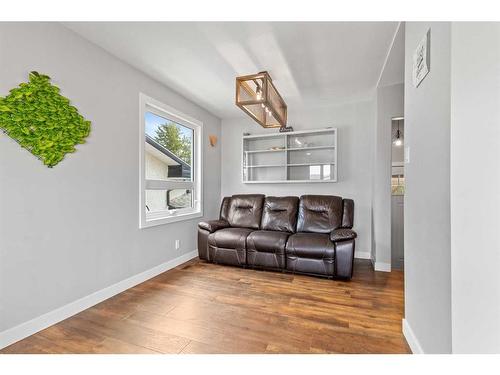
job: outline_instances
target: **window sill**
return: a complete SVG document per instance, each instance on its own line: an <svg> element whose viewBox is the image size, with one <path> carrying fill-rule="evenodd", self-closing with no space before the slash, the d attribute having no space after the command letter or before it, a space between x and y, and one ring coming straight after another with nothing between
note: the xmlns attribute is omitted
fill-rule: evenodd
<svg viewBox="0 0 500 375"><path fill-rule="evenodd" d="M200 211L196 212L188 213L183 214L173 215L166 217L151 218L147 218L140 223L140 229L145 228L173 223L176 222L190 220L204 216L202 215L204 214Z"/></svg>

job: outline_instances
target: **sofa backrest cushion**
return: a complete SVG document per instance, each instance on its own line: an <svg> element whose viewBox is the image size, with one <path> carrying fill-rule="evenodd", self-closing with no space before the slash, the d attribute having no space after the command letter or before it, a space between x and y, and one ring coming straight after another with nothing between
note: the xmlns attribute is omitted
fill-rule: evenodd
<svg viewBox="0 0 500 375"><path fill-rule="evenodd" d="M353 227L354 211L354 201L351 199L343 199L343 209L342 226L343 228L347 228L351 229Z"/></svg>
<svg viewBox="0 0 500 375"><path fill-rule="evenodd" d="M340 227L342 223L343 211L343 202L341 197L321 195L305 195L300 197L297 231L302 232L328 233Z"/></svg>
<svg viewBox="0 0 500 375"><path fill-rule="evenodd" d="M287 196L289 197L266 197L264 203L263 213L261 227L264 230L289 232L293 233L296 229L298 207L299 197Z"/></svg>
<svg viewBox="0 0 500 375"><path fill-rule="evenodd" d="M221 204L219 219L221 220L228 221L230 204L231 197L224 197Z"/></svg>
<svg viewBox="0 0 500 375"><path fill-rule="evenodd" d="M229 224L233 227L239 227L255 229L259 229L260 227L264 199L264 195L258 194L249 194L247 195L233 195L230 200L228 220Z"/></svg>

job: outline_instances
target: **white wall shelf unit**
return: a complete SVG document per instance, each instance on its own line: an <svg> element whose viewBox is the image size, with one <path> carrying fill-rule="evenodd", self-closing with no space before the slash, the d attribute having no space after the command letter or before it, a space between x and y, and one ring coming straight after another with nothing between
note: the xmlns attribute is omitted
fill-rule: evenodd
<svg viewBox="0 0 500 375"><path fill-rule="evenodd" d="M314 130L267 134L247 135L242 137L242 179L243 183L255 184L260 183L316 183L337 182L337 128L325 128Z"/></svg>

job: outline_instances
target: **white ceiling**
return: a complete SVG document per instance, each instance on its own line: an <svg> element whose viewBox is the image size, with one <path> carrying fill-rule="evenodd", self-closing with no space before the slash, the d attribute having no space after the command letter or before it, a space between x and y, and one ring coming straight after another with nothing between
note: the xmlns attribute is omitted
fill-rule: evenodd
<svg viewBox="0 0 500 375"><path fill-rule="evenodd" d="M84 23L64 23L69 28L205 108L220 118L245 116L234 104L235 77L267 70L272 75L273 81L287 103L290 111L303 108L315 108L338 102L364 99L369 96L376 85L397 27L397 22L299 22L271 23L217 22L206 23L200 22L185 23L177 22L88 22Z"/></svg>

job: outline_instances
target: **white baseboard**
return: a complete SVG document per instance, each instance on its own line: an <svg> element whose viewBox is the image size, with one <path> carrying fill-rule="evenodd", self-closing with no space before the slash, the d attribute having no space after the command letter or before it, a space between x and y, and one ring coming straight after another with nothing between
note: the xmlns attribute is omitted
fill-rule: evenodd
<svg viewBox="0 0 500 375"><path fill-rule="evenodd" d="M387 272L391 272L391 264L389 263L387 263L375 261L374 264L374 270L377 271Z"/></svg>
<svg viewBox="0 0 500 375"><path fill-rule="evenodd" d="M409 324L407 320L403 318L402 321L402 331L405 338L413 354L425 354L419 342Z"/></svg>
<svg viewBox="0 0 500 375"><path fill-rule="evenodd" d="M196 257L198 254L197 249L177 258L161 264L150 269L121 281L61 307L12 328L6 330L0 333L0 349L1 349L57 323L70 317L103 301L130 288L156 276Z"/></svg>
<svg viewBox="0 0 500 375"><path fill-rule="evenodd" d="M360 259L371 259L371 253L369 252L359 251L355 251L355 258Z"/></svg>

